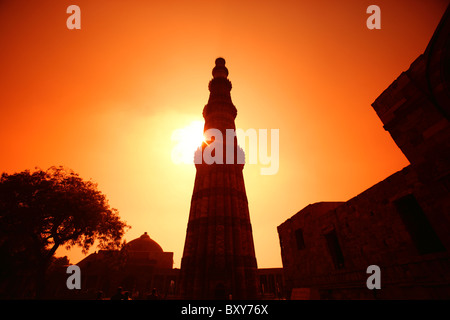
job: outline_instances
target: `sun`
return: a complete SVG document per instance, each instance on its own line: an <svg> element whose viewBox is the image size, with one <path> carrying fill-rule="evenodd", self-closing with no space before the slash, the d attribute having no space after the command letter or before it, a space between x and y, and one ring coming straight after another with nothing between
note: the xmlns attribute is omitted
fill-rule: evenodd
<svg viewBox="0 0 450 320"><path fill-rule="evenodd" d="M202 143L205 139L203 135L204 121L192 121L190 124L182 128L177 129L173 131L171 139L177 143L172 150L172 161L176 164L194 164L194 154L198 147L200 147Z"/></svg>

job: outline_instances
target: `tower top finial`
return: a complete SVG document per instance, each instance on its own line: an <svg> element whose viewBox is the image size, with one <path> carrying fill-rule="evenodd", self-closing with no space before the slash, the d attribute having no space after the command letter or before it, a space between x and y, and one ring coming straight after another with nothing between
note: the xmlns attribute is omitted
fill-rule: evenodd
<svg viewBox="0 0 450 320"><path fill-rule="evenodd" d="M220 57L218 57L215 61L216 66L224 66L225 64L226 63L224 58Z"/></svg>
<svg viewBox="0 0 450 320"><path fill-rule="evenodd" d="M212 71L212 74L214 78L227 78L228 74L228 70L225 66L225 59L224 59L220 57L215 60L215 66Z"/></svg>

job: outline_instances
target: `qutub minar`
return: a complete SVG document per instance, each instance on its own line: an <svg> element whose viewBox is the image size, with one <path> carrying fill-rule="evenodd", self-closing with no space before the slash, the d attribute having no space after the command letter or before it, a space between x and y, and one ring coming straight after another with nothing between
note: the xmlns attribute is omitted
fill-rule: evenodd
<svg viewBox="0 0 450 320"><path fill-rule="evenodd" d="M228 299L231 295L232 299L257 299L257 266L247 199L243 175L244 164L238 164L237 157L243 155L243 151L237 144L237 140L234 136L232 148L226 146L226 138L223 139L223 158L227 158L226 149L234 151L232 156L235 160L232 164L220 163L207 164L204 160L204 151L212 141L205 141L196 153L196 175L191 204L184 249L181 265L179 287L179 296L184 299ZM237 110L232 102L230 93L232 86L228 78L228 71L223 58L217 58L212 72L213 78L209 83L210 96L207 104L203 110L203 116L205 120L204 132L212 128L219 130L225 138L227 129L235 129L235 121Z"/></svg>

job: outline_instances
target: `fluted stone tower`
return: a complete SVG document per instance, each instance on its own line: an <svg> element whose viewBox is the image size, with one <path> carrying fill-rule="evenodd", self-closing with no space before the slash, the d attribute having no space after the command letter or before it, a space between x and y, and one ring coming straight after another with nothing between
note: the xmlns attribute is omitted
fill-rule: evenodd
<svg viewBox="0 0 450 320"><path fill-rule="evenodd" d="M208 103L203 110L203 116L205 120L204 131L211 129L218 129L223 135L223 141L215 141L223 145L223 164L217 163L208 164L204 159L204 151L212 141L207 141L196 152L196 175L191 205L183 256L181 264L179 289L180 297L186 299L227 299L231 293L233 299L256 299L258 290L257 279L257 266L247 199L243 176L243 161L238 161L239 156L243 155L243 151L239 148L235 137L231 140L233 145L228 145L225 137L227 128L235 130L235 119L238 112L232 102L230 93L232 86L228 78L228 72L223 58L218 58L212 72L213 78L209 84L210 97ZM225 161L226 156L230 156L235 161Z"/></svg>

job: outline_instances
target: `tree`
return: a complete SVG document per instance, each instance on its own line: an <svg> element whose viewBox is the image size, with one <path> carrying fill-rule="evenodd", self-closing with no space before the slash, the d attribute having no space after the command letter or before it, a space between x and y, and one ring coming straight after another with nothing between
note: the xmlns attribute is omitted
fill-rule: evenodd
<svg viewBox="0 0 450 320"><path fill-rule="evenodd" d="M85 181L72 171L59 167L52 167L46 171L38 170L32 173L28 170L10 175L3 173L0 179L0 260L4 262L0 268L0 289L6 289L13 297L19 287L33 288L36 298L42 297L45 283L45 273L58 247L64 246L68 249L74 246L80 246L86 254L96 240L100 249L114 249L120 246L120 242L126 230L129 226L121 220L117 210L110 207L105 196L97 189L97 185L91 181ZM34 277L34 286L30 286L29 279Z"/></svg>

